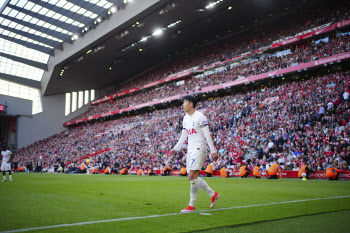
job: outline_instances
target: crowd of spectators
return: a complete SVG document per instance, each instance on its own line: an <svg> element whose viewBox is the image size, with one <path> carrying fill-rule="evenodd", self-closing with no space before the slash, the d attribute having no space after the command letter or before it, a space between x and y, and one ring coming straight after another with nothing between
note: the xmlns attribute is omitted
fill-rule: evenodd
<svg viewBox="0 0 350 233"><path fill-rule="evenodd" d="M205 100L199 103L197 108L204 112L210 123L210 128L214 142L220 157L214 168L219 169L224 166L237 169L244 163L253 166L259 163L265 170L271 162L278 162L284 170L298 170L303 161L307 163L311 170L323 171L329 165L333 165L343 171L349 170L350 155L349 90L350 80L349 71L331 73L303 81L286 82L278 86L274 85L224 97ZM159 169L168 164L175 170L185 166L186 145L173 157L169 156L169 152L179 139L182 127L183 109L176 107L140 114L120 117L115 120L98 122L76 127L37 142L25 148L20 149L16 154L15 161L19 166L35 169L40 161L41 167L65 167L65 171L79 171L82 163L87 163L87 159L79 159L85 156L95 154L89 157L89 166L104 169L108 166L116 170L125 167L132 169ZM349 51L350 35L332 35L327 41L314 41L304 42L284 49L289 51L284 55L278 56L266 53L212 73L185 79L182 85L174 82L92 107L77 118L99 114L178 94L185 94L195 89L236 80L245 77L292 66ZM205 65L224 60L271 43L276 40L331 22L337 22L349 18L348 7L339 7L338 2L327 10L314 9L302 17L294 18L288 24L272 21L273 26L265 25L258 30L254 29L179 57L142 78L127 83L119 88L117 92L126 90L161 79L166 76L192 67ZM212 162L209 156L205 162L205 166ZM98 152L109 148L110 150L100 153ZM343 4L350 4L345 1L339 1ZM268 97L275 101L267 102Z"/></svg>
<svg viewBox="0 0 350 233"><path fill-rule="evenodd" d="M257 58L242 62L240 64L232 66L229 65L221 71L208 75L203 76L198 78L192 77L186 79L184 85L177 85L176 82L166 84L155 89L149 89L143 92L139 92L131 96L122 97L112 101L95 106L91 106L89 110L81 114L72 120L80 119L125 108L139 104L179 94L186 94L186 92L209 86L221 84L227 82L234 81L238 79L268 72L320 59L326 57L350 51L350 36L345 34L346 35L333 36L327 41L311 41L307 44L304 43L292 46L288 49L283 49L289 53L280 56L268 54L264 54Z"/></svg>
<svg viewBox="0 0 350 233"><path fill-rule="evenodd" d="M214 142L220 156L215 168L220 169L223 165L237 170L242 163L253 165L259 164L265 169L270 163L277 161L284 170L295 170L299 168L302 161L306 161L311 170L324 171L326 166L331 164L343 171L349 170L350 151L349 94L349 88L350 80L349 71L344 71L310 79L305 81L289 82L279 86L273 86L225 97L205 100L199 103L198 108L205 113L210 123L210 128ZM84 156L108 148L113 149L90 157L90 167L98 167L102 169L110 165L112 169L118 170L123 167L150 169L160 169L165 165L169 165L174 169L178 169L185 164L186 145L175 157L169 156L169 151L176 143L180 136L183 112L178 106L168 109L155 111L136 116L124 117L113 121L103 122L71 129L19 150L15 159L19 166L30 162L34 168L37 161L41 161L44 167L50 167L62 163L67 164L67 170L77 167L86 159L78 160ZM205 161L205 166L212 162L209 156ZM274 102L266 102L266 98L275 98Z"/></svg>
<svg viewBox="0 0 350 233"><path fill-rule="evenodd" d="M349 2L345 1L337 1L323 6L319 6L315 9L314 7L310 6L305 7L301 10L296 11L287 17L288 23L278 18L262 25L258 27L254 27L247 31L243 31L228 38L222 40L214 44L207 45L177 57L173 60L163 65L141 77L124 83L107 95L125 91L136 87L140 87L146 84L163 79L167 76L176 73L195 67L201 67L232 58L247 52L252 52L264 46L271 45L274 41L281 40L294 36L300 33L316 27L332 23L340 22L349 18L350 15L348 10L350 6Z"/></svg>

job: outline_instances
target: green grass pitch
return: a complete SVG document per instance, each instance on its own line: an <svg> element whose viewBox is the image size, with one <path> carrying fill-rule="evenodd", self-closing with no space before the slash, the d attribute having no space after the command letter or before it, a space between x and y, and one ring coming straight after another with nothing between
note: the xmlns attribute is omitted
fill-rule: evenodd
<svg viewBox="0 0 350 233"><path fill-rule="evenodd" d="M304 182L296 179L271 180L263 179L247 179L233 178L223 179L219 177L204 178L213 189L221 194L214 211L209 208L210 198L204 191L199 190L196 206L197 213L177 214L189 203L189 191L190 185L186 177L162 177L106 175L38 174L32 174L23 173L13 175L14 182L0 182L0 232L15 230L85 222L87 224L64 226L31 230L26 232L150 232L267 232L299 232L301 228L308 232L349 232L350 226L350 181L309 180ZM117 221L94 223L95 221L112 219ZM151 218L132 218L157 215ZM342 198L328 198L343 196Z"/></svg>

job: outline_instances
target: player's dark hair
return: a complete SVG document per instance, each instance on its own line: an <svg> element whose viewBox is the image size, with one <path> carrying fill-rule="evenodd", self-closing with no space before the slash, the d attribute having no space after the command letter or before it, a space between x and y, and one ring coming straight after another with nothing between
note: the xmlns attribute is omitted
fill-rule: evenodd
<svg viewBox="0 0 350 233"><path fill-rule="evenodd" d="M2 145L2 150L5 151L7 150L7 146L6 145Z"/></svg>
<svg viewBox="0 0 350 233"><path fill-rule="evenodd" d="M195 96L191 95L187 95L183 97L183 99L193 103L193 107L195 108L197 104L197 98Z"/></svg>

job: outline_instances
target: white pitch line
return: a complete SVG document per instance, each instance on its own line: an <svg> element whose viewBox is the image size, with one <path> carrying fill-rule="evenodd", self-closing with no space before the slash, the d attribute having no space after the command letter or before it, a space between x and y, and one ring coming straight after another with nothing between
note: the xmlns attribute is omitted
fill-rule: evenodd
<svg viewBox="0 0 350 233"><path fill-rule="evenodd" d="M228 210L244 208L256 207L274 205L283 204L294 203L312 201L333 199L346 198L350 197L350 195L346 195L348 196L341 196L322 198L307 199L303 200L299 200L280 202L269 203L244 206L231 207L215 209L203 210L190 213L174 213L159 215L142 216L138 217L120 218L118 219L102 220L86 222L81 222L69 224L64 224L48 226L38 227L20 229L14 230L4 231L0 232L1 233L11 233L38 230L57 228L64 227L70 227L84 225L100 223L114 222L123 221L153 218L171 216L186 214L200 213L207 212L219 211L224 210Z"/></svg>

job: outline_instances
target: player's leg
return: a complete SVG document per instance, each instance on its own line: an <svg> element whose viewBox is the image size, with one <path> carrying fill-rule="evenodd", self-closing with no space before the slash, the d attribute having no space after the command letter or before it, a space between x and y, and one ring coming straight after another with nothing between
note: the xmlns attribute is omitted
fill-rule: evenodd
<svg viewBox="0 0 350 233"><path fill-rule="evenodd" d="M194 157L194 161L192 164L192 169L197 170L198 170L198 173L195 174L197 175L195 179L198 180L198 185L202 190L206 191L211 198L212 200L211 206L210 206L211 208L215 206L216 202L220 195L212 190L209 186L203 179L199 178L199 174L201 169L202 168L206 157L207 157L207 153L205 152L201 153L196 153L196 156Z"/></svg>
<svg viewBox="0 0 350 233"><path fill-rule="evenodd" d="M215 205L217 201L220 196L220 194L216 192L213 191L210 187L203 179L199 178L198 177L199 182L199 186L202 190L206 191L211 198L211 203L210 208L213 208Z"/></svg>
<svg viewBox="0 0 350 233"><path fill-rule="evenodd" d="M6 170L5 163L2 163L1 166L1 171L3 171L3 178L2 182L5 182L6 180L6 171L5 173Z"/></svg>
<svg viewBox="0 0 350 233"><path fill-rule="evenodd" d="M190 192L190 199L189 206L184 209L180 211L183 212L191 212L195 211L195 204L199 189L198 177L200 172L200 167L199 169L195 169L195 167L199 165L197 164L198 160L197 155L188 150L186 161L188 176L191 185Z"/></svg>
<svg viewBox="0 0 350 233"><path fill-rule="evenodd" d="M3 172L3 178L2 182L5 182L6 180L6 174L4 170L2 168Z"/></svg>
<svg viewBox="0 0 350 233"><path fill-rule="evenodd" d="M210 208L213 208L215 205L217 201L220 196L220 194L216 192L214 192L204 180L200 178L198 178L199 182L199 187L203 190L208 193L208 194L211 198L211 203ZM199 171L203 166L204 162L207 156L207 153L205 149L203 152L199 154L199 161L198 159L199 164L197 166L199 167Z"/></svg>
<svg viewBox="0 0 350 233"><path fill-rule="evenodd" d="M190 197L190 201L189 206L195 207L195 204L199 189L199 181L198 179L200 172L199 170L190 170L189 175L189 179L191 186Z"/></svg>
<svg viewBox="0 0 350 233"><path fill-rule="evenodd" d="M12 172L10 168L9 173L9 179L11 183L12 181Z"/></svg>
<svg viewBox="0 0 350 233"><path fill-rule="evenodd" d="M200 171L198 170L189 170L188 173L189 180L191 185L190 192L190 200L189 204L185 209L181 210L181 212L186 213L195 211L195 204L199 189L199 185L198 178Z"/></svg>

